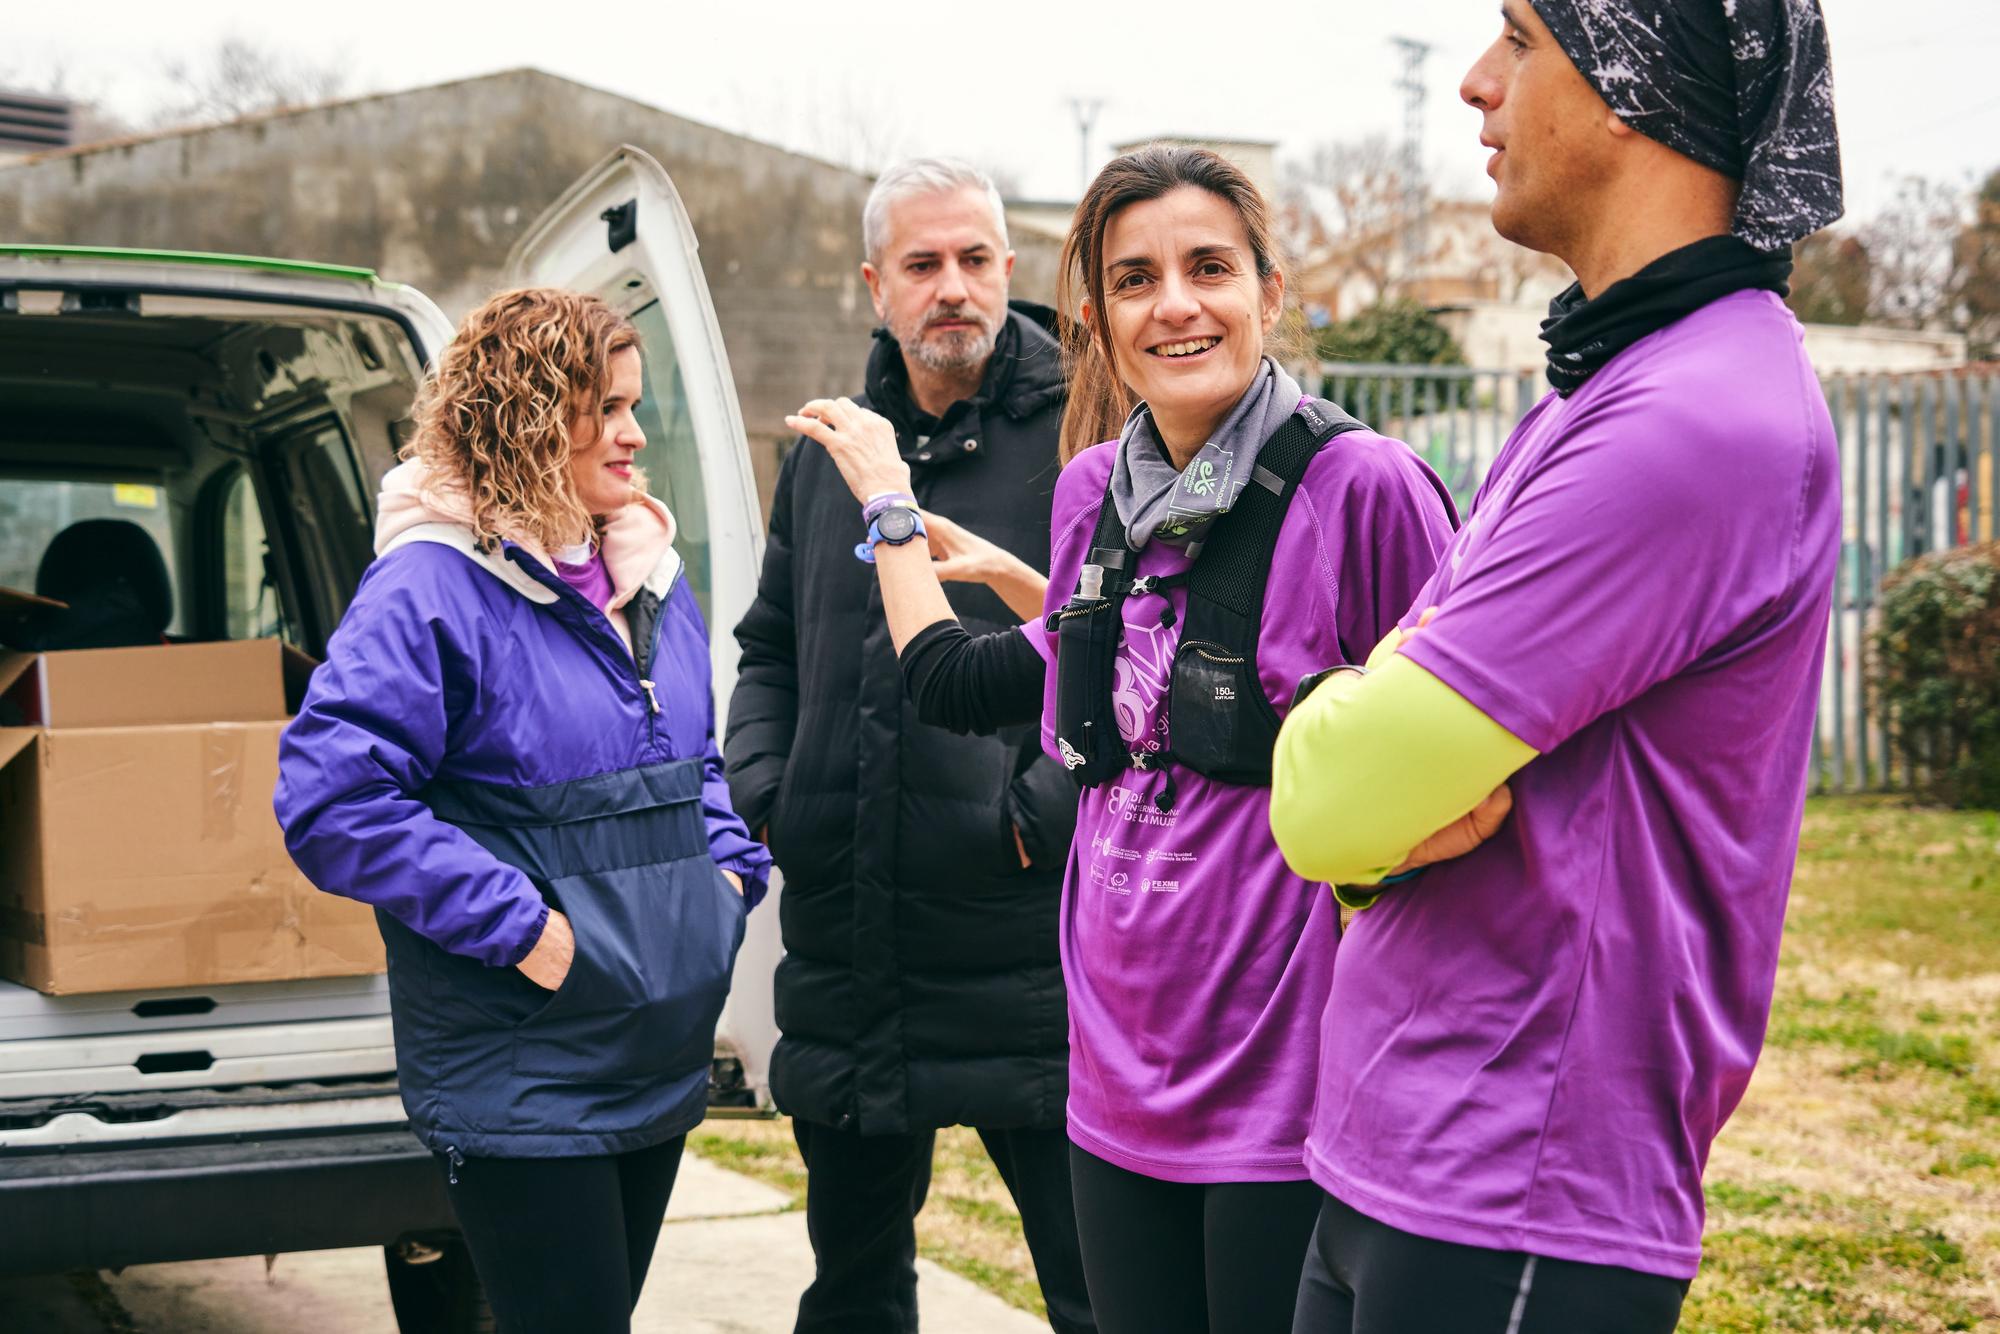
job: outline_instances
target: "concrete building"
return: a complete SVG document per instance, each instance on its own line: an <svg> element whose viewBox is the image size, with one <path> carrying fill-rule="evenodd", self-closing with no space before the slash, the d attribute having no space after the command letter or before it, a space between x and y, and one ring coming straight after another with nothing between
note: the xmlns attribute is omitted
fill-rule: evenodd
<svg viewBox="0 0 2000 1334"><path fill-rule="evenodd" d="M38 154L0 168L0 240L250 253L358 265L422 289L455 319L498 287L505 258L522 229L574 179L621 142L641 146L668 168L689 210L740 396L758 479L766 502L786 433L781 417L811 396L857 390L875 319L860 274L860 214L871 178L536 70L522 69L451 83L260 116L221 125ZM1015 294L1045 301L1052 295L1057 242L1023 227L1016 236Z"/></svg>
<svg viewBox="0 0 2000 1334"><path fill-rule="evenodd" d="M1078 201L1019 199L1004 200L1011 227L1026 230L1052 239L1059 244L1066 238Z"/></svg>
<svg viewBox="0 0 2000 1334"><path fill-rule="evenodd" d="M76 108L70 99L0 89L0 162L9 161L28 154L69 147L77 141Z"/></svg>
<svg viewBox="0 0 2000 1334"><path fill-rule="evenodd" d="M1561 261L1508 242L1493 230L1488 204L1471 201L1439 201L1432 203L1424 222L1425 252L1412 267L1406 255L1401 228L1393 226L1338 237L1307 252L1297 264L1294 285L1310 316L1327 321L1344 320L1395 295L1435 308L1489 303L1542 306L1574 280Z"/></svg>

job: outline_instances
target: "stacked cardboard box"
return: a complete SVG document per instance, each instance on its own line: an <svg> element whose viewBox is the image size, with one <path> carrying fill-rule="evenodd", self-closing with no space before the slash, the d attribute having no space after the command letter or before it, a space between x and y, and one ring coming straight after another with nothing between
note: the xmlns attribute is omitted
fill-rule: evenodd
<svg viewBox="0 0 2000 1334"><path fill-rule="evenodd" d="M33 654L0 651L0 712L27 725L0 728L0 976L53 995L368 973L383 968L382 944L368 908L315 890L291 862L271 808L280 732L313 664L275 639Z"/></svg>

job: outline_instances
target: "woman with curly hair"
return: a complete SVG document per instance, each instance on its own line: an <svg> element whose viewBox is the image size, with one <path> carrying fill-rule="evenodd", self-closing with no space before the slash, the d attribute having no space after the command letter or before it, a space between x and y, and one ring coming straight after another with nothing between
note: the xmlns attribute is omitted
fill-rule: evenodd
<svg viewBox="0 0 2000 1334"><path fill-rule="evenodd" d="M707 633L673 544L674 520L638 472L641 351L634 326L597 299L544 288L499 294L468 316L424 388L406 460L385 477L377 515L377 553L284 740L276 807L294 859L320 889L373 904L386 942L401 1095L417 1134L435 1154L502 1330L626 1331L653 1251L688 1130L703 1117L713 1039L748 907L763 894L770 859L732 810L714 737Z"/></svg>

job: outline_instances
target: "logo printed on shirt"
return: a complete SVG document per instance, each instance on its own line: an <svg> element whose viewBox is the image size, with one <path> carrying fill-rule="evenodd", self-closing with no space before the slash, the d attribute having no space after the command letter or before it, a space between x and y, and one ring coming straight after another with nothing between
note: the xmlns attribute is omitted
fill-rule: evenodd
<svg viewBox="0 0 2000 1334"><path fill-rule="evenodd" d="M1113 843L1107 835L1098 834L1091 837L1090 845L1092 852L1114 860L1137 861L1141 859L1141 854L1138 850L1125 848Z"/></svg>
<svg viewBox="0 0 2000 1334"><path fill-rule="evenodd" d="M1128 617L1124 626L1123 649L1114 660L1113 702L1121 737L1129 744L1141 744L1158 721L1157 716L1170 679L1173 644L1166 627L1156 624L1137 623Z"/></svg>
<svg viewBox="0 0 2000 1334"><path fill-rule="evenodd" d="M1134 823L1166 829L1174 827L1178 817L1177 808L1162 812L1135 790L1117 784L1108 791L1106 799L1106 810L1127 823Z"/></svg>

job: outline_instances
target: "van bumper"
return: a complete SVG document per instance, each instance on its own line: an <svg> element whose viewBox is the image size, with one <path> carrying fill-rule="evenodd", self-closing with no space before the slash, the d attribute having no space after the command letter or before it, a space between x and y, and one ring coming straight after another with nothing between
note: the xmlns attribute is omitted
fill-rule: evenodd
<svg viewBox="0 0 2000 1334"><path fill-rule="evenodd" d="M152 1143L129 1149L81 1149L0 1157L0 1274L31 1274L225 1257L390 1244L407 1235L457 1231L443 1179L432 1157L407 1128L365 1130L192 1144Z"/></svg>

